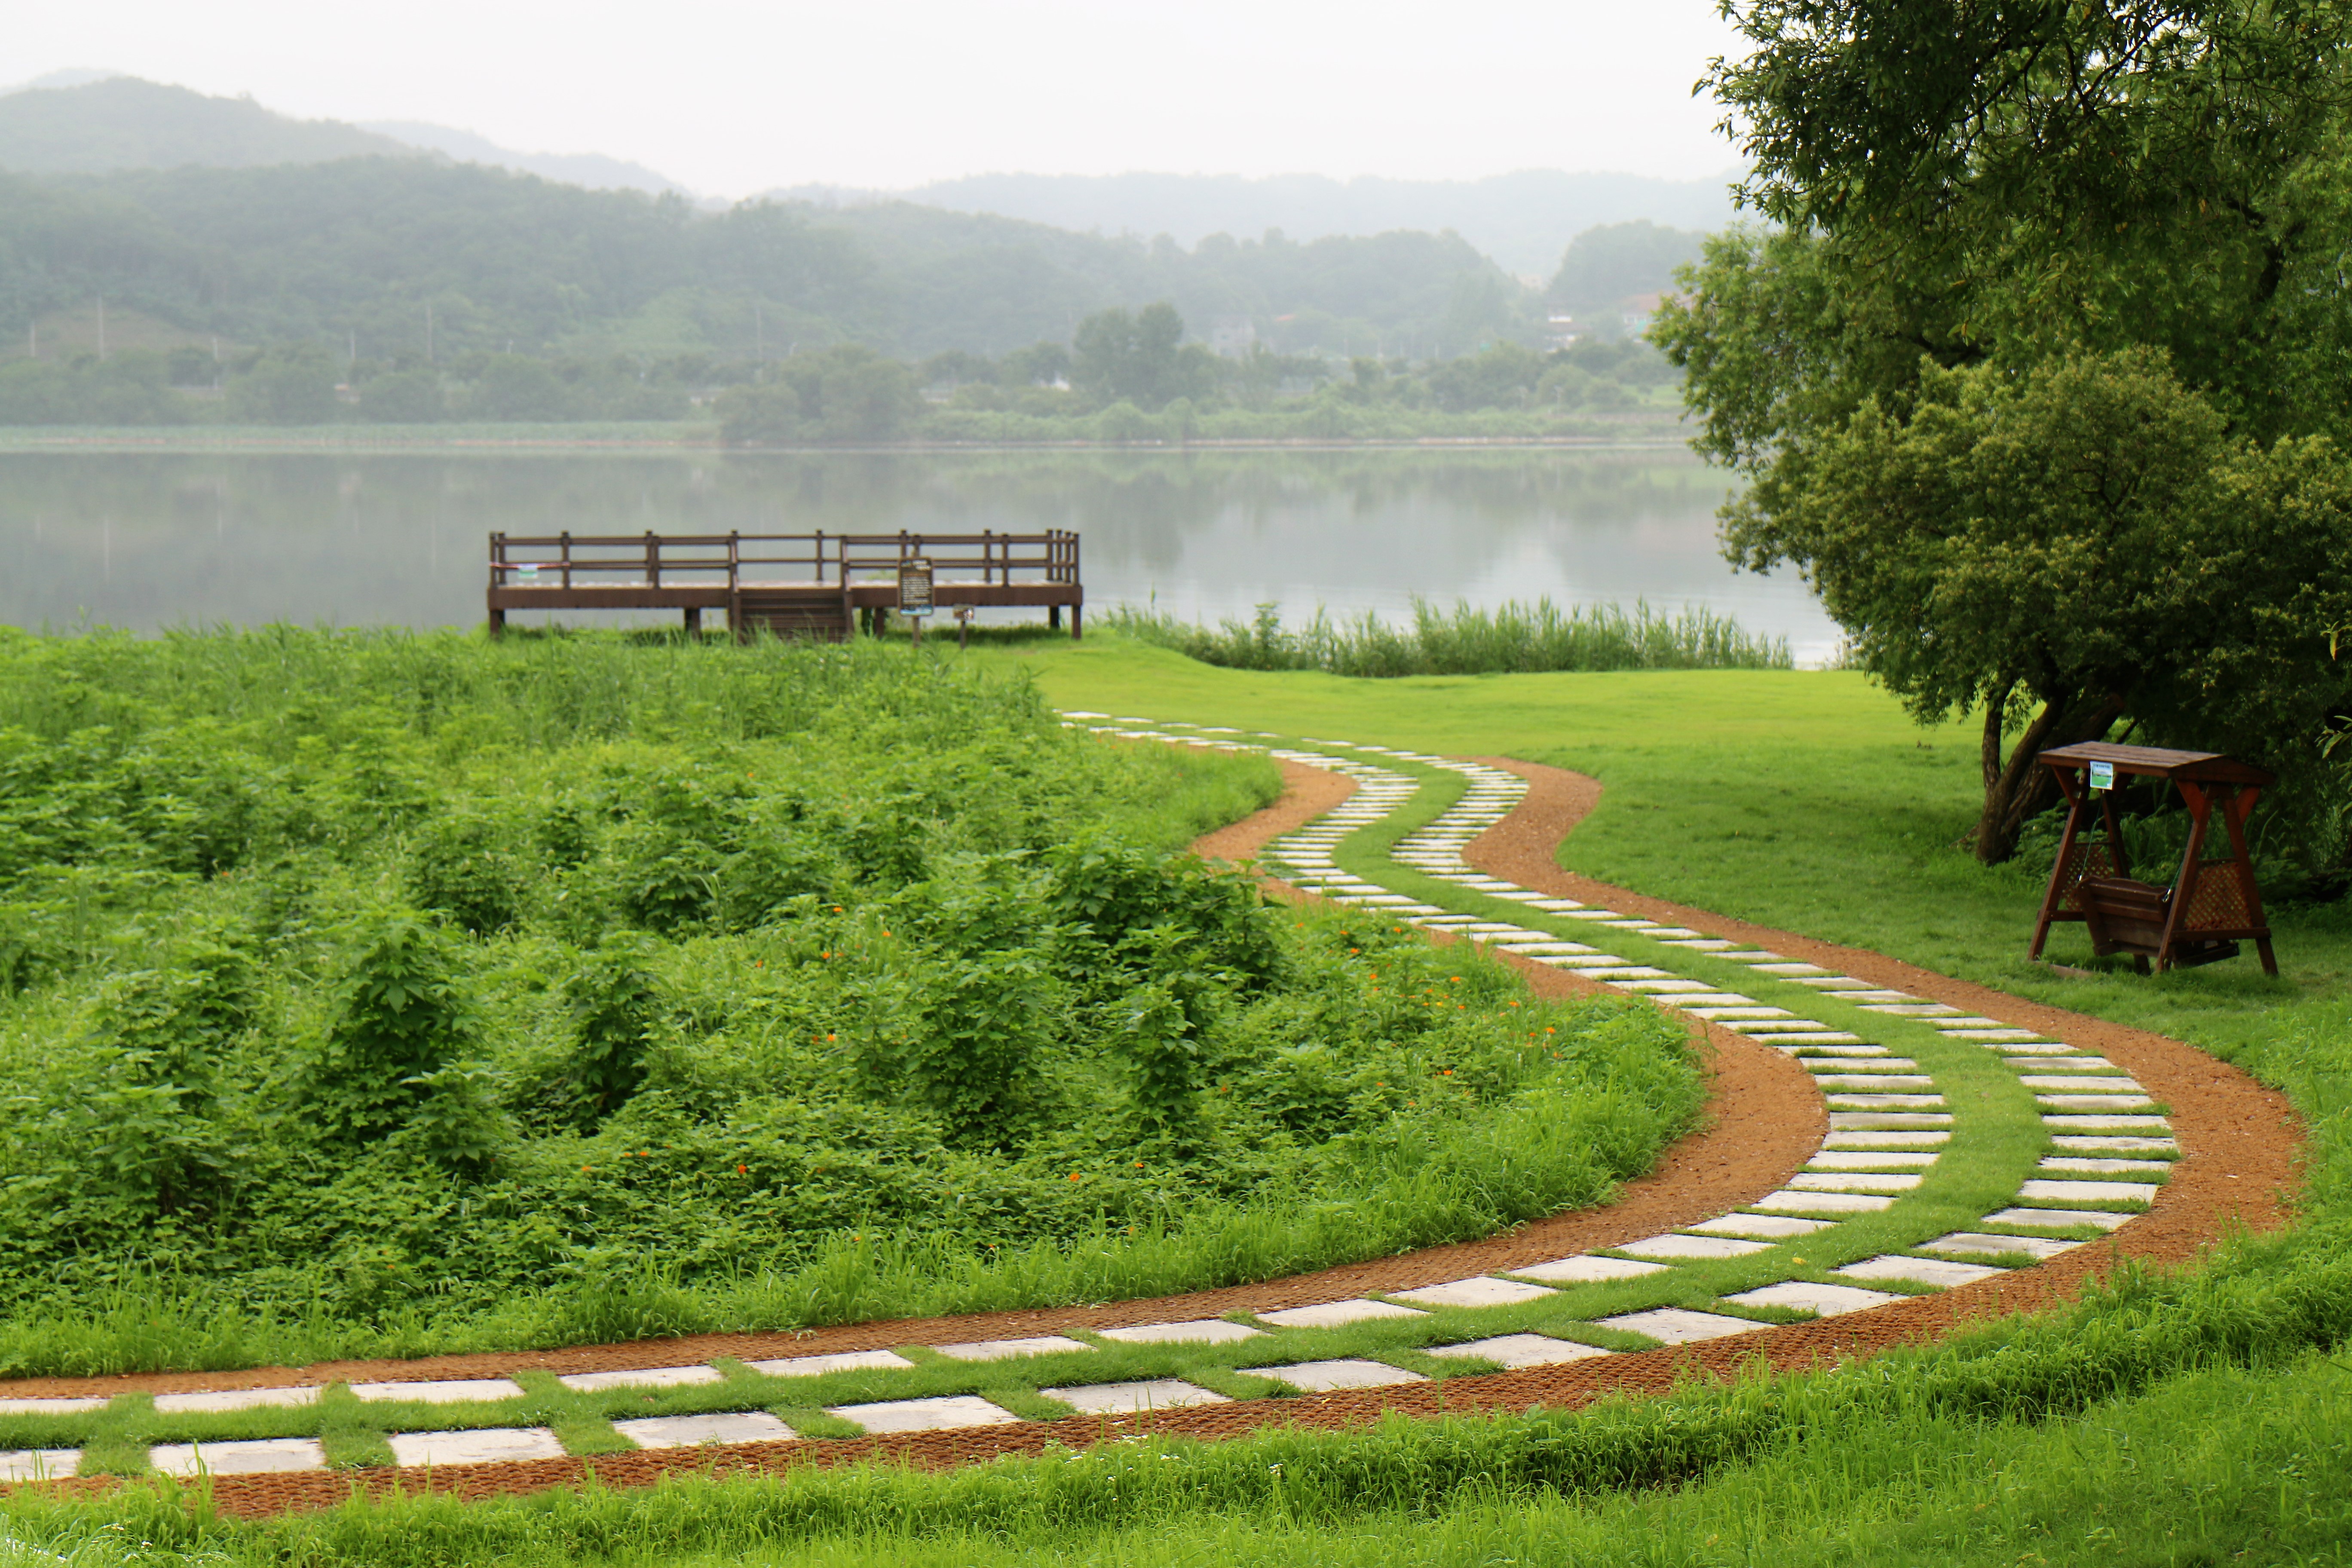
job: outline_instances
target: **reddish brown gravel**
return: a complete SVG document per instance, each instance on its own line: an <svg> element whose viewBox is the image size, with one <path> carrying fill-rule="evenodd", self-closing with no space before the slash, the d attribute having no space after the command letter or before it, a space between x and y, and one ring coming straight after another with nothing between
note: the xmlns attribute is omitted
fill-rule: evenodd
<svg viewBox="0 0 2352 1568"><path fill-rule="evenodd" d="M427 1490L463 1497L510 1496L596 1479L604 1486L646 1486L672 1474L754 1475L879 1459L929 1469L1095 1443L1141 1429L1207 1439L1237 1436L1270 1424L1328 1429L1364 1425L1389 1410L1415 1415L1579 1406L1608 1394L1663 1393L1688 1376L1726 1377L1746 1365L1795 1370L1935 1336L1973 1319L2045 1307L2070 1297L2124 1256L2164 1263L2190 1258L2234 1227L2272 1228L2289 1218L2297 1182L2298 1126L2283 1097L2184 1044L1944 978L1880 956L1725 918L1580 878L1558 868L1557 846L1601 797L1598 781L1560 770L1489 757L1530 782L1527 799L1466 851L1473 866L1528 887L1708 931L2014 1023L2109 1057L2169 1105L2183 1157L2150 1212L2111 1240L2000 1278L1826 1321L1554 1367L1368 1391L1241 1402L1123 1418L1080 1417L1004 1427L440 1468L429 1472L383 1470L215 1478L211 1495L222 1512L246 1518L334 1506L352 1497ZM105 1379L45 1379L0 1384L0 1397L233 1388L362 1379L488 1376L527 1368L575 1372L879 1348L1212 1316L1392 1291L1622 1242L1734 1208L1783 1184L1818 1145L1827 1120L1810 1074L1775 1051L1723 1030L1695 1026L1710 1075L1704 1124L1606 1207L1540 1219L1501 1237L1257 1285L1102 1306L868 1323L790 1334L720 1335L562 1350ZM1200 853L1235 862L1348 797L1346 778L1286 763L1282 800L1195 845ZM1538 994L1583 996L1607 988L1513 958ZM47 1484L66 1495L95 1493L121 1483L98 1478ZM1284 898L1307 895L1270 882Z"/></svg>

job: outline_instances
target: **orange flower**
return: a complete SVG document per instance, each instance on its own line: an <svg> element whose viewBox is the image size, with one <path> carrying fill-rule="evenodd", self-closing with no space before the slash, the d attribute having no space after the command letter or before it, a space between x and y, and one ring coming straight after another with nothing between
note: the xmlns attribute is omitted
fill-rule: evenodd
<svg viewBox="0 0 2352 1568"><path fill-rule="evenodd" d="M1081 1173L1074 1172L1068 1175L1068 1180L1074 1183L1077 1182L1081 1180Z"/></svg>
<svg viewBox="0 0 2352 1568"><path fill-rule="evenodd" d="M736 1168L739 1175L748 1175L748 1167L744 1164L739 1163Z"/></svg>

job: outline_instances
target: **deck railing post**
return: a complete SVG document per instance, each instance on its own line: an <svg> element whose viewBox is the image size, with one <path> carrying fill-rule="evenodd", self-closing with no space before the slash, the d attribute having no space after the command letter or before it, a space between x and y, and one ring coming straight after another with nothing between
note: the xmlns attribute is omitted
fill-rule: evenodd
<svg viewBox="0 0 2352 1568"><path fill-rule="evenodd" d="M824 562L823 553L825 538L824 531L821 529L815 531L812 555L816 583L821 586L824 583ZM845 569L840 578L845 588L847 581Z"/></svg>
<svg viewBox="0 0 2352 1568"><path fill-rule="evenodd" d="M659 538L650 530L645 534L647 575L649 587L658 588L660 584Z"/></svg>
<svg viewBox="0 0 2352 1568"><path fill-rule="evenodd" d="M562 586L568 591L572 587L571 546L572 537L568 530L560 535Z"/></svg>

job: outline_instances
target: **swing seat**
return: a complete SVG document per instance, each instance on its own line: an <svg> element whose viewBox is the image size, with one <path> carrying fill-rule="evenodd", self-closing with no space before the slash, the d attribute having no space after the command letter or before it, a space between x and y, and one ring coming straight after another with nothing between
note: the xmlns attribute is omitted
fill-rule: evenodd
<svg viewBox="0 0 2352 1568"><path fill-rule="evenodd" d="M2159 889L2133 879L2116 877L2085 877L2077 886L2075 896L2097 956L2131 953L2143 970L2162 950L2163 933L2173 900L2173 888ZM2192 967L2236 957L2241 950L2235 941L2179 934L2173 942L2168 966Z"/></svg>

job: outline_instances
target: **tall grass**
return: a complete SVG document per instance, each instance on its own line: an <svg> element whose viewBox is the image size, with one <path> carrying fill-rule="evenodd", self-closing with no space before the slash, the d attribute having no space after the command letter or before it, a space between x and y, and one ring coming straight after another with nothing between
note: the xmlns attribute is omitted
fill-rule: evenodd
<svg viewBox="0 0 2352 1568"><path fill-rule="evenodd" d="M1214 629L1148 609L1120 605L1101 618L1109 629L1217 666L1258 670L1318 670L1355 677L1647 669L1790 668L1794 663L1786 639L1748 633L1735 620L1698 606L1666 615L1639 601L1631 612L1617 604L1562 608L1545 596L1530 605L1509 600L1489 611L1459 601L1449 613L1416 596L1410 626L1393 626L1370 612L1336 622L1318 607L1311 620L1295 631L1283 626L1278 605L1262 604L1249 624L1228 618Z"/></svg>

